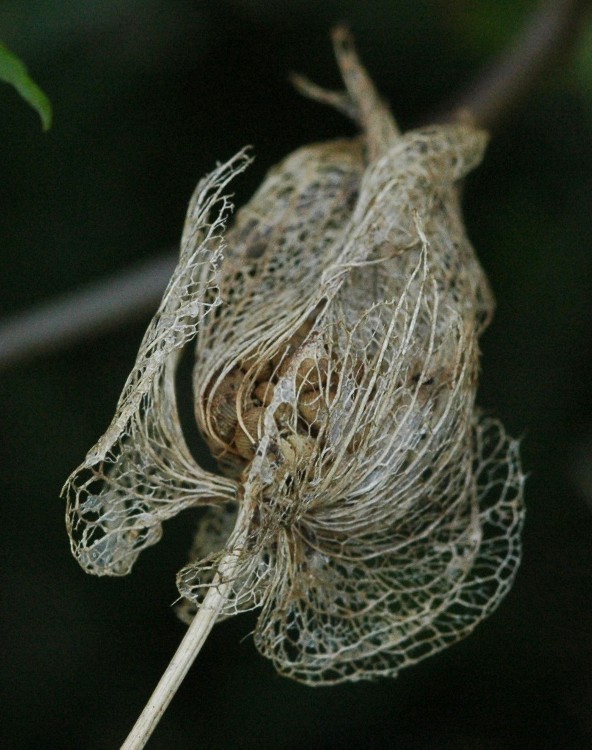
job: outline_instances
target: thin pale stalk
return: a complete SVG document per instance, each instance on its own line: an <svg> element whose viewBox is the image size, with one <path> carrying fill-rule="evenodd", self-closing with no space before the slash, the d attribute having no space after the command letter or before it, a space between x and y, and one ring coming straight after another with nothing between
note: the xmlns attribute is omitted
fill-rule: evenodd
<svg viewBox="0 0 592 750"><path fill-rule="evenodd" d="M222 560L215 578L185 635L146 705L127 738L121 746L121 750L140 750L145 746L200 651L213 627L227 599L240 558L241 549L246 535L244 504L241 505L235 528L238 533L232 550L228 552Z"/></svg>

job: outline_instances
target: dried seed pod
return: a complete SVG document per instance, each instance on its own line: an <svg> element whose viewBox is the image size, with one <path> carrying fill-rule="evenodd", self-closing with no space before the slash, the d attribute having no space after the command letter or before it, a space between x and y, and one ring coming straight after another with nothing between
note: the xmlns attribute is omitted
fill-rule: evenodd
<svg viewBox="0 0 592 750"><path fill-rule="evenodd" d="M304 321L290 338L290 344L294 349L298 347L303 344L309 335L314 325L314 318L311 317Z"/></svg>
<svg viewBox="0 0 592 750"><path fill-rule="evenodd" d="M281 367L285 373L287 364L295 350L303 344L306 340L313 328L315 319L313 314L303 322L290 337L288 341L282 345L272 358L271 362L274 369Z"/></svg>
<svg viewBox="0 0 592 750"><path fill-rule="evenodd" d="M283 466L289 474L294 475L300 470L308 467L316 448L316 443L310 436L294 433L279 439L278 444L283 461Z"/></svg>
<svg viewBox="0 0 592 750"><path fill-rule="evenodd" d="M347 444L347 448L348 452L354 454L361 450L364 446L368 444L368 439L371 434L371 425L365 424L356 429L351 438Z"/></svg>
<svg viewBox="0 0 592 750"><path fill-rule="evenodd" d="M189 208L179 265L141 348L110 428L68 482L68 525L74 552L87 571L118 575L128 572L141 550L159 539L162 521L191 505L237 503L236 525L225 541L198 545L196 555L178 576L178 590L198 607L210 582L216 581L196 619L223 617L261 606L254 637L256 646L284 674L311 685L390 675L468 634L500 601L510 586L519 561L523 479L516 442L475 408L480 335L494 308L487 282L463 227L457 184L480 160L488 137L468 124L436 125L401 134L362 66L345 31L337 30L333 43L348 93L328 93L300 79L305 93L346 110L360 123L361 136L300 148L272 170L230 227L224 227L230 203L223 197L228 181L248 163L244 153L222 166L198 186ZM175 400L175 370L181 348L196 336L194 387L199 428L230 479L197 466L183 439ZM247 382L237 374L212 384L212 373L226 372L239 362L248 369Z"/></svg>
<svg viewBox="0 0 592 750"><path fill-rule="evenodd" d="M326 426L329 415L329 407L336 397L336 392L334 389L327 392L315 389L300 393L298 400L298 409L300 414L312 429L318 432L322 428Z"/></svg>
<svg viewBox="0 0 592 750"><path fill-rule="evenodd" d="M213 389L209 395L206 411L211 424L211 430L225 444L231 444L238 422L237 403L237 395L243 383L245 374L242 370L235 370L224 377L218 385Z"/></svg>
<svg viewBox="0 0 592 750"><path fill-rule="evenodd" d="M310 357L300 357L297 352L282 361L277 372L277 377L283 377L292 371L294 376L296 388L298 392L303 392L321 388L327 381L329 370L329 360L325 355L318 358Z"/></svg>
<svg viewBox="0 0 592 750"><path fill-rule="evenodd" d="M363 383L367 373L367 366L363 359L359 357L351 357L347 359L345 368L350 374L355 382L360 385Z"/></svg>
<svg viewBox="0 0 592 750"><path fill-rule="evenodd" d="M241 360L241 370L250 375L253 370L252 378L257 384L269 380L272 374L273 369L272 362L268 360L262 360L258 354L254 353Z"/></svg>
<svg viewBox="0 0 592 750"><path fill-rule="evenodd" d="M245 412L237 425L234 437L234 444L237 451L241 456L247 459L252 459L255 455L256 446L261 435L261 425L264 409L260 407L253 407Z"/></svg>
<svg viewBox="0 0 592 750"><path fill-rule="evenodd" d="M267 406L271 404L273 399L274 389L274 383L267 381L258 384L253 393L254 397L258 400L264 405Z"/></svg>
<svg viewBox="0 0 592 750"><path fill-rule="evenodd" d="M282 402L277 404L273 398L270 404L275 425L274 430L277 429L280 433L284 433L286 430L291 431L296 430L297 418L297 411L292 403Z"/></svg>
<svg viewBox="0 0 592 750"><path fill-rule="evenodd" d="M293 347L288 344L282 344L276 353L271 357L272 369L275 376L279 367L289 358L293 351Z"/></svg>

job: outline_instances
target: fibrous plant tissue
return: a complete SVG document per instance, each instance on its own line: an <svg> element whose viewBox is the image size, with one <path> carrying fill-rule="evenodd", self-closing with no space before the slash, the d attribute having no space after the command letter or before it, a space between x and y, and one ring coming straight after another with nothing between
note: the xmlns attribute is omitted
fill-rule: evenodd
<svg viewBox="0 0 592 750"><path fill-rule="evenodd" d="M260 611L254 633L255 646L283 674L312 685L389 675L459 640L490 614L511 586L520 557L523 479L516 441L509 439L498 421L480 414L475 404L479 367L478 338L491 319L493 302L487 281L466 234L459 207L459 181L480 162L488 136L468 123L437 125L401 133L358 60L346 31L337 29L333 42L347 91L330 93L299 77L296 83L307 95L339 108L359 122L361 136L302 147L272 169L250 202L230 221L229 182L250 163L244 150L200 182L190 203L177 267L143 341L110 427L66 483L68 528L74 554L85 570L100 575L127 575L142 549L159 541L163 521L190 507L204 507L187 565L178 574L182 618L190 622L209 590L218 591L213 621L256 608ZM200 467L186 445L178 417L175 376L181 352L195 341L194 398L196 423L220 470L212 474Z"/></svg>

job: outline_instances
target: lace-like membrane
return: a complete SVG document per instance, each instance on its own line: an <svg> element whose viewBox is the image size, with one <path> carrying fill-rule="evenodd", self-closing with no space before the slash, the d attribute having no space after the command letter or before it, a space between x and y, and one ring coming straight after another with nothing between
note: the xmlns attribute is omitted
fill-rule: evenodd
<svg viewBox="0 0 592 750"><path fill-rule="evenodd" d="M390 675L466 635L493 610L510 587L519 561L523 479L516 442L506 437L500 423L481 417L474 406L478 372L478 336L491 318L493 299L461 221L456 184L480 161L486 141L485 133L464 125L436 126L401 134L374 89L344 32L333 38L348 94L329 93L300 78L297 83L307 94L345 109L359 120L363 136L300 148L274 169L228 229L225 225L231 204L223 194L230 179L249 164L243 151L200 183L190 204L178 265L159 310L147 332L110 428L67 482L67 522L74 554L89 573L116 575L128 573L141 550L159 540L162 522L187 507L206 504L189 563L178 575L182 618L190 620L228 553L239 554L222 617L261 607L254 642L282 673L312 685ZM196 423L220 467L219 475L201 470L185 445L177 413L174 378L180 351L196 337L194 381Z"/></svg>

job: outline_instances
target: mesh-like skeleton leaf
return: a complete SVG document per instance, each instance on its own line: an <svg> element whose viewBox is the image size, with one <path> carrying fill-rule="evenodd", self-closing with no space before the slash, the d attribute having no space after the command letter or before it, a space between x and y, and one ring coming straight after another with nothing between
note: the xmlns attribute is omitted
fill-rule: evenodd
<svg viewBox="0 0 592 750"><path fill-rule="evenodd" d="M401 134L357 58L346 32L334 33L335 51L348 92L328 92L299 77L295 83L308 95L344 110L359 122L362 136L302 147L276 166L229 227L227 185L250 161L243 151L200 182L190 204L178 265L144 339L110 427L67 482L67 523L74 554L87 571L101 575L126 575L142 550L160 539L162 522L187 507L204 506L189 564L178 575L182 618L191 620L210 585L227 587L219 618L260 607L254 638L257 648L284 674L311 685L390 675L465 636L494 609L511 586L519 560L523 478L517 447L497 421L480 415L475 406L479 364L478 337L491 318L493 303L487 282L466 235L459 208L458 183L481 159L487 135L467 124L438 125ZM200 468L184 441L176 405L175 374L181 351L195 338L194 399L198 428L219 466L219 474Z"/></svg>

